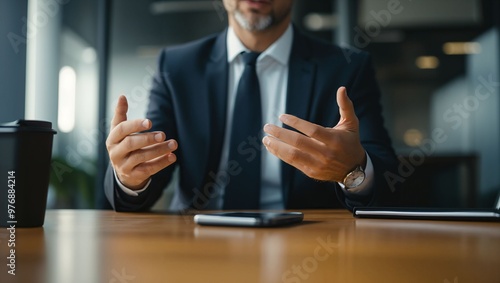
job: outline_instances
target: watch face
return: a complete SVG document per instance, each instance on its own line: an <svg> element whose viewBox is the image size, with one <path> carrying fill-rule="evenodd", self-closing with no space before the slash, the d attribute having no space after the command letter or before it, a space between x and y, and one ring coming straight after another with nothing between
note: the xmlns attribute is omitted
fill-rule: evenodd
<svg viewBox="0 0 500 283"><path fill-rule="evenodd" d="M364 180L365 176L364 172L359 170L360 171L356 170L352 172L346 177L345 184L348 188L353 188L359 186Z"/></svg>

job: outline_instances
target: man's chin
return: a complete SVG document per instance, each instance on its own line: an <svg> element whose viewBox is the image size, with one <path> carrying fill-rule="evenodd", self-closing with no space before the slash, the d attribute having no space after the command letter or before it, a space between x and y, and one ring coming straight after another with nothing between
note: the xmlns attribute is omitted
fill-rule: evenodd
<svg viewBox="0 0 500 283"><path fill-rule="evenodd" d="M247 30L250 31L262 31L266 29L272 25L272 17L268 15L254 15L246 16L241 13L237 11L235 14L235 18L237 22L242 28Z"/></svg>

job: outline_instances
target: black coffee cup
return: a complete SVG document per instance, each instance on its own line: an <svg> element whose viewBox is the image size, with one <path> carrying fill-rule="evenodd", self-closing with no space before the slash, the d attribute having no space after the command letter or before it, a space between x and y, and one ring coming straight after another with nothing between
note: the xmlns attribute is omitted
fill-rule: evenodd
<svg viewBox="0 0 500 283"><path fill-rule="evenodd" d="M0 227L38 227L43 226L45 215L51 163L52 148L54 132L51 122L31 120L18 120L10 123L0 124Z"/></svg>

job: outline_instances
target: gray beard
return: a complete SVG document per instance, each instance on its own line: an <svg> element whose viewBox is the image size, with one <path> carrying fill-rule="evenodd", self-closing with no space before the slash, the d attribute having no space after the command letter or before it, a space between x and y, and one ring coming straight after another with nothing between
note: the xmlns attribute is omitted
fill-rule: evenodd
<svg viewBox="0 0 500 283"><path fill-rule="evenodd" d="M259 19L254 23L253 24L247 19L244 16L239 10L235 11L235 18L239 25L243 28L249 31L261 31L267 29L272 24L273 20L272 16L269 15L264 17L259 17Z"/></svg>

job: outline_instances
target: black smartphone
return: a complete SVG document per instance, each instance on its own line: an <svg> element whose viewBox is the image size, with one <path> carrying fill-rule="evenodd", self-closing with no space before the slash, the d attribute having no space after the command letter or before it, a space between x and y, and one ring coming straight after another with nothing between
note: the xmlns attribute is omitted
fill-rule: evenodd
<svg viewBox="0 0 500 283"><path fill-rule="evenodd" d="M303 219L303 213L299 212L222 212L220 213L198 214L194 216L194 222L201 225L224 226L238 226L261 227L282 226L301 222Z"/></svg>

